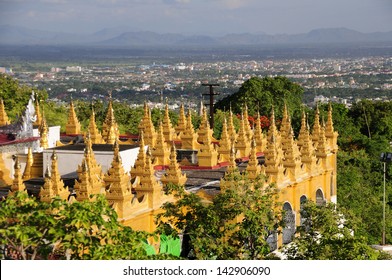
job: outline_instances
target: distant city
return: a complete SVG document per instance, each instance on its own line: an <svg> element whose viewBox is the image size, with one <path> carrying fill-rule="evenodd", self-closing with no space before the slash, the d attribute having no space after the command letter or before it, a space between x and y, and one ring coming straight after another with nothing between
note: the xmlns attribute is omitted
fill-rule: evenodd
<svg viewBox="0 0 392 280"><path fill-rule="evenodd" d="M103 42L104 38L112 40L112 44L100 44L90 45L80 40L78 44L66 44L62 40L71 37L25 29L21 30L11 26L1 26L0 31L0 72L11 74L24 84L47 90L50 100L58 102L68 102L71 98L89 101L106 99L110 90L115 100L127 103L132 106L137 106L148 100L152 106L161 106L166 102L175 105L182 101L192 108L198 106L202 100L202 96L208 89L202 86L203 83L219 83L217 100L235 92L240 88L243 82L254 76L285 76L302 86L305 90L304 103L312 106L317 102L339 102L348 106L361 99L392 100L392 32L366 34L342 28L315 30L306 34L281 37L279 43L276 36L243 34L233 34L212 41L205 37L193 38L144 32L118 34L111 32L98 32L93 36L85 39ZM31 40L24 45L20 34L28 34ZM52 36L61 38L63 45L54 45ZM124 38L128 40L120 42L118 38ZM48 39L52 44L45 46ZM182 43L174 43L182 38ZM184 40L191 40L186 45ZM41 42L35 44L35 39ZM74 41L79 38L72 37Z"/></svg>

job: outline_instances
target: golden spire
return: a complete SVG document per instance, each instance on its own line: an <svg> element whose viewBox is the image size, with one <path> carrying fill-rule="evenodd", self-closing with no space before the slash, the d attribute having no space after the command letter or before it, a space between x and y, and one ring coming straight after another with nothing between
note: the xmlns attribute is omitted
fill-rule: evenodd
<svg viewBox="0 0 392 280"><path fill-rule="evenodd" d="M139 132L144 131L146 126L147 121L149 117L149 110L148 105L146 101L144 101L144 105L143 110L144 113L142 118L138 126Z"/></svg>
<svg viewBox="0 0 392 280"><path fill-rule="evenodd" d="M235 148L233 143L230 150L230 159L229 164L224 175L220 180L220 188L221 192L231 188L234 184L236 174L239 174L239 171L235 161L236 157L236 153Z"/></svg>
<svg viewBox="0 0 392 280"><path fill-rule="evenodd" d="M283 172L284 168L282 163L283 159L283 152L280 141L280 136L276 128L275 122L275 118L274 109L272 109L271 116L271 124L268 130L267 137L267 146L265 152L264 151L265 157L265 161L264 165L266 166L265 171L266 175L269 176L270 181L280 182L283 178Z"/></svg>
<svg viewBox="0 0 392 280"><path fill-rule="evenodd" d="M4 100L0 98L0 126L4 126L9 124L10 123L8 117L6 113L5 108L3 101Z"/></svg>
<svg viewBox="0 0 392 280"><path fill-rule="evenodd" d="M74 190L76 194L76 199L79 201L89 200L92 198L90 196L94 194L100 194L104 186L103 177L104 177L101 166L97 162L95 158L94 153L92 149L92 145L91 140L88 134L85 137L85 142L84 157L82 161L81 165L79 165L77 170L78 176L78 180L75 181L75 185Z"/></svg>
<svg viewBox="0 0 392 280"><path fill-rule="evenodd" d="M217 141L217 140L213 138L213 131L210 127L207 114L207 111L205 107L203 107L203 112L201 122L198 130L197 131L198 137L197 141L200 143L204 143L206 141L208 136L211 140L212 141Z"/></svg>
<svg viewBox="0 0 392 280"><path fill-rule="evenodd" d="M41 124L39 128L40 136L40 144L41 148L45 149L49 148L48 137L48 128L44 114L45 113L42 113L42 117Z"/></svg>
<svg viewBox="0 0 392 280"><path fill-rule="evenodd" d="M142 131L140 134L139 146L139 150L138 155L133 167L130 172L131 173L131 177L134 178L137 176L141 177L144 173L145 164L146 162L145 145L143 133Z"/></svg>
<svg viewBox="0 0 392 280"><path fill-rule="evenodd" d="M302 168L301 155L297 144L294 139L294 133L292 128L290 124L289 130L287 134L287 138L285 144L285 148L283 165L289 172L289 176L292 181L296 181L300 176L302 172Z"/></svg>
<svg viewBox="0 0 392 280"><path fill-rule="evenodd" d="M35 98L35 107L36 121L32 124L35 126L41 127L39 126L41 126L43 117L42 116L40 112L40 105L38 100L38 96L36 93Z"/></svg>
<svg viewBox="0 0 392 280"><path fill-rule="evenodd" d="M200 145L200 149L198 153L198 165L200 166L213 167L217 165L218 161L218 152L215 148L212 142L212 137L210 133L206 133L205 138L202 144Z"/></svg>
<svg viewBox="0 0 392 280"><path fill-rule="evenodd" d="M66 134L71 135L79 134L81 133L80 124L76 115L74 105L72 100L71 98L70 106L69 110L68 121L66 125Z"/></svg>
<svg viewBox="0 0 392 280"><path fill-rule="evenodd" d="M181 148L184 149L190 149L194 150L199 148L201 146L200 145L197 141L197 133L195 133L192 122L191 110L189 109L187 116L186 123L186 128L184 132L180 134L181 138Z"/></svg>
<svg viewBox="0 0 392 280"><path fill-rule="evenodd" d="M285 151L285 145L288 140L288 138L291 136L289 135L291 128L291 121L288 111L286 103L284 103L284 108L282 121L280 127L280 132L282 144L282 147Z"/></svg>
<svg viewBox="0 0 392 280"><path fill-rule="evenodd" d="M235 143L237 138L237 133L234 126L233 119L233 114L230 107L229 115L228 126L228 133L230 137L231 143Z"/></svg>
<svg viewBox="0 0 392 280"><path fill-rule="evenodd" d="M323 168L326 169L327 169L327 163L326 159L329 152L330 151L325 134L325 124L323 120L323 125L320 129L320 133L317 146L316 153L316 157L322 159Z"/></svg>
<svg viewBox="0 0 392 280"><path fill-rule="evenodd" d="M140 179L140 185L135 188L138 197L147 196L148 202L149 207L155 209L161 206L162 200L162 187L155 177L155 172L152 165L150 152L147 150L144 172Z"/></svg>
<svg viewBox="0 0 392 280"><path fill-rule="evenodd" d="M249 140L253 138L253 132L250 126L249 120L248 109L246 102L243 110L244 126L247 137Z"/></svg>
<svg viewBox="0 0 392 280"><path fill-rule="evenodd" d="M317 159L315 155L315 149L313 145L313 144L306 121L306 117L304 117L304 112L303 115L302 124L301 128L300 135L298 143L298 146L300 146L301 160L303 164L305 164L307 172L311 172L312 173L317 172Z"/></svg>
<svg viewBox="0 0 392 280"><path fill-rule="evenodd" d="M113 107L112 103L112 99L111 92L109 92L109 98L110 96L106 117L102 126L102 136L104 140L107 144L114 144L114 143L119 137L119 132L117 123L115 119Z"/></svg>
<svg viewBox="0 0 392 280"><path fill-rule="evenodd" d="M26 187L24 183L22 178L21 167L18 157L15 158L14 171L14 178L11 187L10 194L14 194L15 192L20 191L27 192L26 189Z"/></svg>
<svg viewBox="0 0 392 280"><path fill-rule="evenodd" d="M249 121L244 119L244 115L242 115L241 118L241 123L240 128L238 133L237 142L235 143L235 147L238 151L241 158L246 157L248 157L250 152L250 141L246 132L246 127L245 129L246 124L244 123L249 123L247 122Z"/></svg>
<svg viewBox="0 0 392 280"><path fill-rule="evenodd" d="M114 153L113 158L110 169L109 169L104 178L105 183L107 191L106 196L109 201L119 201L123 202L128 200L129 202L132 198L130 183L130 177L126 173L122 165L122 161L121 157L119 153L119 144L116 140L113 146Z"/></svg>
<svg viewBox="0 0 392 280"><path fill-rule="evenodd" d="M256 144L256 152L262 152L265 150L266 146L266 140L261 127L260 113L258 111L255 123L254 133L254 137Z"/></svg>
<svg viewBox="0 0 392 280"><path fill-rule="evenodd" d="M313 127L312 132L312 137L311 137L314 144L315 148L317 148L318 141L320 137L321 130L320 121L320 114L318 105L317 103L315 114Z"/></svg>
<svg viewBox="0 0 392 280"><path fill-rule="evenodd" d="M184 106L181 102L180 109L178 123L176 127L175 126L175 131L177 134L179 138L180 134L186 130L186 119Z"/></svg>
<svg viewBox="0 0 392 280"><path fill-rule="evenodd" d="M23 180L27 180L31 178L32 178L32 168L34 161L32 152L32 148L30 146L28 149L26 164L25 169L23 175Z"/></svg>
<svg viewBox="0 0 392 280"><path fill-rule="evenodd" d="M68 199L69 195L68 187L64 187L64 183L61 177L58 168L57 155L54 149L51 158L51 168L49 172L49 166L47 167L47 171L45 175L45 182L40 192L40 197L41 201L47 202L51 202L52 199L57 196L61 199L66 200Z"/></svg>
<svg viewBox="0 0 392 280"><path fill-rule="evenodd" d="M95 113L94 108L92 108L92 112L90 118L88 129L88 132L90 136L91 142L93 144L104 144L101 133L99 131L96 125L95 117Z"/></svg>
<svg viewBox="0 0 392 280"><path fill-rule="evenodd" d="M165 141L162 122L161 122L159 126L157 138L155 147L153 148L151 152L154 159L154 165L161 165L165 166L169 164L170 162L170 158L169 160L170 154L170 150Z"/></svg>
<svg viewBox="0 0 392 280"><path fill-rule="evenodd" d="M175 146L173 141L170 153L170 163L164 175L162 176L161 181L163 184L165 186L170 183L181 186L184 186L187 180L186 174L183 174L177 161L177 155Z"/></svg>
<svg viewBox="0 0 392 280"><path fill-rule="evenodd" d="M218 152L219 154L219 162L226 162L230 160L230 156L231 142L230 138L228 134L227 123L226 118L224 118L224 120L222 128L221 138L219 142Z"/></svg>
<svg viewBox="0 0 392 280"><path fill-rule="evenodd" d="M147 106L148 115L147 119L144 122L144 129L142 130L144 137L144 139L145 143L151 147L154 147L156 142L157 134L154 127L151 116L151 112L149 108Z"/></svg>
<svg viewBox="0 0 392 280"><path fill-rule="evenodd" d="M165 112L163 120L163 132L164 138L166 142L169 142L173 140L173 136L175 132L174 128L172 126L170 119L169 112L169 108L167 103L166 102L165 108Z"/></svg>
<svg viewBox="0 0 392 280"><path fill-rule="evenodd" d="M306 115L304 109L302 112L301 126L299 134L298 133L297 145L301 148L304 143L304 139L305 139L307 134L309 134L308 128Z"/></svg>
<svg viewBox="0 0 392 280"><path fill-rule="evenodd" d="M248 178L252 180L256 179L257 177L261 172L261 167L258 162L256 151L256 143L255 139L252 139L250 156L249 159L246 169L246 170L248 174Z"/></svg>
<svg viewBox="0 0 392 280"><path fill-rule="evenodd" d="M336 152L338 148L337 143L338 132L334 131L332 113L332 106L329 102L328 117L325 130L325 135L329 144L330 147L333 152Z"/></svg>

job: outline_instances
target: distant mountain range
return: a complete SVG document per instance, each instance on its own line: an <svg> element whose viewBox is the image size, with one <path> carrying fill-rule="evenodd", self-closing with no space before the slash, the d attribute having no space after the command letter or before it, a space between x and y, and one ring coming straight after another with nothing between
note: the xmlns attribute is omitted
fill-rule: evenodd
<svg viewBox="0 0 392 280"><path fill-rule="evenodd" d="M95 33L86 35L38 30L8 25L0 25L0 45L84 45L107 46L129 47L136 46L177 46L196 45L200 46L229 45L260 45L283 44L302 44L346 43L387 42L392 42L392 32L362 33L351 29L343 28L316 29L306 33L290 35L286 34L275 35L242 33L240 34L228 34L223 36L191 35L185 35L174 33L167 33L163 34L147 31L135 31L129 32L126 27L112 28L104 29Z"/></svg>

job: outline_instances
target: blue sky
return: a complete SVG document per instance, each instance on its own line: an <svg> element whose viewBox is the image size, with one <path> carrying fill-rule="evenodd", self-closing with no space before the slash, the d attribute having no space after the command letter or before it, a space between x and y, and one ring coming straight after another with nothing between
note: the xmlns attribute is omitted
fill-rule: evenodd
<svg viewBox="0 0 392 280"><path fill-rule="evenodd" d="M135 31L145 30L166 33L201 34L218 35L232 33L256 33L279 34L283 33L290 34L306 32L318 28L345 27L363 32L392 31L392 0L0 0L0 25L8 24L44 30L83 33L91 33L105 28L122 27Z"/></svg>

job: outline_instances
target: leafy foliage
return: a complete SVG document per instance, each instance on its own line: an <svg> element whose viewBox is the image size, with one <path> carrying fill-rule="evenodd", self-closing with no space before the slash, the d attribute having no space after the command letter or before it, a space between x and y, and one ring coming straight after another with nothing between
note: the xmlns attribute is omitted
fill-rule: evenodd
<svg viewBox="0 0 392 280"><path fill-rule="evenodd" d="M324 206L317 206L314 202L308 201L303 206L301 213L301 218L303 222L302 226L297 228L299 235L292 243L286 246L283 252L289 259L314 260L348 260L377 259L378 253L367 244L367 240L363 237L355 234L356 227L355 220L348 212L336 209L336 205L331 203Z"/></svg>
<svg viewBox="0 0 392 280"><path fill-rule="evenodd" d="M0 96L4 101L5 108L7 113L11 120L16 119L23 111L28 101L32 94L33 88L29 87L25 85L20 85L18 81L8 75L0 74ZM46 91L34 89L34 91L37 95L40 100L46 100L48 95Z"/></svg>
<svg viewBox="0 0 392 280"><path fill-rule="evenodd" d="M233 113L240 114L244 104L247 104L249 111L249 115L255 116L258 111L262 115L269 115L273 106L274 106L277 112L282 112L285 103L287 104L289 111L293 114L300 111L302 104L303 90L299 85L292 82L286 77L279 76L274 78L267 77L261 78L257 77L253 77L243 83L239 90L235 93L217 102L215 106L216 109L226 110L231 106Z"/></svg>
<svg viewBox="0 0 392 280"><path fill-rule="evenodd" d="M7 258L26 259L48 259L52 258L59 259L146 259L147 255L143 241L149 236L145 233L135 231L118 223L115 211L107 205L107 200L99 195L94 202L87 201L70 203L56 198L50 203L43 203L25 193L18 193L10 197L1 203L0 214L0 244L7 247L5 254Z"/></svg>
<svg viewBox="0 0 392 280"><path fill-rule="evenodd" d="M229 179L233 182L232 187L216 195L211 202L207 202L194 193L190 193L175 189L178 196L178 201L163 204L164 213L158 215L159 227L159 232L174 235L183 234L184 243L183 248L183 257L202 259L264 259L269 257L270 248L266 240L270 234L276 232L280 224L281 213L273 209L278 209L276 204L277 190L273 185L263 188L265 179L261 177L252 182L243 174L236 172Z"/></svg>

